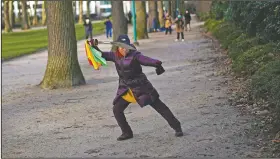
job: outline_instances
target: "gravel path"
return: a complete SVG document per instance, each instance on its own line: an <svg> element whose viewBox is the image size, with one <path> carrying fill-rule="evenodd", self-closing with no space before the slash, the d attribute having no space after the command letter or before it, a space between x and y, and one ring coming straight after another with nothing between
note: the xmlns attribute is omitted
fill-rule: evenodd
<svg viewBox="0 0 280 159"><path fill-rule="evenodd" d="M161 33L151 33L149 39L139 41L141 45L138 49L144 54L162 60L166 71L163 75L157 76L154 68L145 67L144 71L159 93L162 99L180 120L185 136L180 138L174 137L174 133L165 120L150 107L141 108L136 104L131 104L125 112L128 120L135 134L133 139L120 142L115 140L121 133L113 116L112 107L112 101L116 93L118 80L117 74L112 63L98 71L93 70L86 59L83 42L78 42L79 61L88 85L70 89L47 91L34 86L42 81L47 61L47 51L3 63L2 72L2 158L37 157L95 157L212 157L220 157L224 158L235 157L246 157L249 153L254 152L253 140L244 134L250 127L251 118L242 115L227 103L227 77L217 75L217 70L215 66L216 59L221 56L213 47L211 40L204 38L199 30L200 23L193 20L192 24L193 30L185 33L185 42L174 42L175 35L165 35ZM106 50L109 46L103 45L101 49ZM106 40L104 35L97 38Z"/></svg>

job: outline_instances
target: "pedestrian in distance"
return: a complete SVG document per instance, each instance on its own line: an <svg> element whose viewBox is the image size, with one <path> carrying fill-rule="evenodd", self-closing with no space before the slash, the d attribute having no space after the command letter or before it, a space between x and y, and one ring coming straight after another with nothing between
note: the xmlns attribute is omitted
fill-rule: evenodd
<svg viewBox="0 0 280 159"><path fill-rule="evenodd" d="M185 27L186 31L191 31L190 23L191 19L191 16L188 10L187 9L184 15L185 21Z"/></svg>
<svg viewBox="0 0 280 159"><path fill-rule="evenodd" d="M165 71L160 60L155 59L148 57L144 55L140 52L136 50L135 46L130 43L130 38L126 35L120 35L116 41L111 44L117 46L117 50L113 52L112 51L106 52L99 49L97 45L95 45L97 40L93 40L90 42L91 46L102 53L102 57L107 61L111 61L115 63L116 70L119 76L119 84L117 93L115 98L113 102L113 112L116 120L121 129L122 133L117 139L119 141L128 139L133 138L133 132L127 121L125 116L124 111L130 103L138 103L142 108L149 105L157 111L168 123L175 131L175 136L178 137L183 136L181 124L168 107L161 100L157 91L150 82L142 71L142 66L148 66L155 67L157 75L161 74Z"/></svg>
<svg viewBox="0 0 280 159"><path fill-rule="evenodd" d="M169 31L170 36L172 34L172 30L171 25L172 27L172 21L171 17L167 12L164 21L165 19L165 34L166 36Z"/></svg>
<svg viewBox="0 0 280 159"><path fill-rule="evenodd" d="M110 17L106 18L106 21L104 22L106 30L106 37L109 38L110 37L111 39L112 35L112 23L109 18Z"/></svg>
<svg viewBox="0 0 280 159"><path fill-rule="evenodd" d="M181 36L182 41L184 41L184 22L181 15L178 15L178 16L175 21L174 23L176 24L177 39L176 37L175 41L178 41L180 38L180 34Z"/></svg>
<svg viewBox="0 0 280 159"><path fill-rule="evenodd" d="M89 18L87 16L84 20L84 25L83 23L85 30L85 38L88 39L88 38L92 39L92 33L93 27L91 22Z"/></svg>

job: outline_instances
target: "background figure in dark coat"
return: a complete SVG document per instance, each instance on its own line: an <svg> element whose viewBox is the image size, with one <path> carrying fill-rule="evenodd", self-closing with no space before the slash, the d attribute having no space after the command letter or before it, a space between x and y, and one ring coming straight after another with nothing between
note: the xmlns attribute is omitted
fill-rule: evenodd
<svg viewBox="0 0 280 159"><path fill-rule="evenodd" d="M143 55L135 49L134 45L130 44L130 40L127 35L120 35L117 40L118 41L112 43L118 47L117 52L103 52L96 46L92 46L96 49L102 52L102 57L109 61L114 61L117 72L119 76L119 84L117 94L113 102L113 112L116 119L122 131L122 135L116 140L125 140L133 137L133 133L130 127L125 118L124 111L130 103L121 97L130 90L131 90L136 101L141 107L151 105L157 112L161 114L164 119L166 119L169 124L175 131L175 136L179 137L183 135L180 122L176 118L167 106L159 99L159 95L157 91L150 82L142 71L142 66L140 65L155 67L158 75L164 72L161 61L154 59L148 57Z"/></svg>
<svg viewBox="0 0 280 159"><path fill-rule="evenodd" d="M87 17L86 19L85 17L84 24L83 23L85 30L85 36L87 40L90 36L90 39L92 39L92 27L93 29L92 24L89 18Z"/></svg>
<svg viewBox="0 0 280 159"><path fill-rule="evenodd" d="M131 24L132 22L132 14L130 10L127 14L128 18L128 23Z"/></svg>
<svg viewBox="0 0 280 159"><path fill-rule="evenodd" d="M189 10L187 10L184 15L185 21L185 28L187 32L188 30L188 25L189 27L189 31L191 31L190 22L191 20L191 16L189 12L187 11Z"/></svg>

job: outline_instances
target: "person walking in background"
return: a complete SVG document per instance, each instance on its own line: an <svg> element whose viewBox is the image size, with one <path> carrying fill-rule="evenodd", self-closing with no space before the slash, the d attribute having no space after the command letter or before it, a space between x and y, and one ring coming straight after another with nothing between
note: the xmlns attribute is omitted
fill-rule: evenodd
<svg viewBox="0 0 280 159"><path fill-rule="evenodd" d="M178 16L175 21L176 27L177 37L178 38L174 40L177 41L180 39L180 35L181 33L181 38L183 42L184 40L184 22L181 15L178 15Z"/></svg>
<svg viewBox="0 0 280 159"><path fill-rule="evenodd" d="M90 39L92 39L92 31L93 29L92 24L89 18L87 16L84 21L84 25L83 23L85 30L85 36L87 40L90 36Z"/></svg>
<svg viewBox="0 0 280 159"><path fill-rule="evenodd" d="M109 18L109 16L104 23L106 27L106 37L109 38L110 37L111 39L112 35L112 24Z"/></svg>
<svg viewBox="0 0 280 159"><path fill-rule="evenodd" d="M187 32L188 30L191 31L190 23L191 19L191 16L188 10L187 9L184 15L185 21L185 28ZM189 25L189 30L188 28Z"/></svg>
<svg viewBox="0 0 280 159"><path fill-rule="evenodd" d="M172 22L171 17L167 12L164 21L165 19L165 35L167 35L168 31L170 35L172 32L172 28L171 30Z"/></svg>
<svg viewBox="0 0 280 159"><path fill-rule="evenodd" d="M132 24L132 14L130 10L127 14L128 19L128 23L131 24Z"/></svg>

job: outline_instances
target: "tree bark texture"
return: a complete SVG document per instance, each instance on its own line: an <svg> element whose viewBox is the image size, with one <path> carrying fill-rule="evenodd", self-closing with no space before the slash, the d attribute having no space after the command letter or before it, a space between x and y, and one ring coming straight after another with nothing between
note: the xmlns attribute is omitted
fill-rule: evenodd
<svg viewBox="0 0 280 159"><path fill-rule="evenodd" d="M176 1L174 1L176 0L172 1L172 18L174 18L175 20L176 16L176 11L177 7L176 9L177 5L176 7Z"/></svg>
<svg viewBox="0 0 280 159"><path fill-rule="evenodd" d="M158 15L160 28L164 27L164 16L163 5L163 1L158 0L160 1L157 2L158 11Z"/></svg>
<svg viewBox="0 0 280 159"><path fill-rule="evenodd" d="M73 14L72 1L64 0L59 1L46 1L48 22L47 20L48 36L48 61L44 77L40 85L42 87L40 88L51 89L69 87L85 84L85 80L78 62L77 53L77 45Z"/></svg>
<svg viewBox="0 0 280 159"><path fill-rule="evenodd" d="M79 2L79 24L83 24L83 1L81 0Z"/></svg>
<svg viewBox="0 0 280 159"><path fill-rule="evenodd" d="M47 19L46 13L47 9L46 5L46 1L43 1L42 10L42 25L46 25Z"/></svg>
<svg viewBox="0 0 280 159"><path fill-rule="evenodd" d="M22 7L21 6L22 10L22 29L25 30L30 29L30 25L28 23L28 19L27 8L27 4L25 0L23 0L21 1Z"/></svg>
<svg viewBox="0 0 280 159"><path fill-rule="evenodd" d="M171 17L172 13L172 4L170 0L168 2L168 13Z"/></svg>
<svg viewBox="0 0 280 159"><path fill-rule="evenodd" d="M112 6L112 17L113 33L113 40L115 40L117 39L119 35L123 34L127 34L128 32L127 20L124 14L123 6L123 2L121 1L113 1L111 2Z"/></svg>
<svg viewBox="0 0 280 159"><path fill-rule="evenodd" d="M34 6L34 12L33 21L33 25L38 25L38 20L37 13L37 9L38 1L36 0Z"/></svg>
<svg viewBox="0 0 280 159"><path fill-rule="evenodd" d="M90 17L90 5L91 1L89 0L87 2L87 17Z"/></svg>
<svg viewBox="0 0 280 159"><path fill-rule="evenodd" d="M73 11L74 21L76 24L76 1L72 1L73 5Z"/></svg>
<svg viewBox="0 0 280 159"><path fill-rule="evenodd" d="M149 38L148 35L147 29L147 25L146 10L145 1L135 1L136 11L136 23L137 35L137 39L145 39Z"/></svg>
<svg viewBox="0 0 280 159"><path fill-rule="evenodd" d="M157 2L155 1L148 1L149 12L148 23L148 30L151 30L153 27L153 22L155 18L156 22L157 23L158 23L157 8Z"/></svg>
<svg viewBox="0 0 280 159"><path fill-rule="evenodd" d="M14 8L14 4L13 6L14 1L9 1L9 19L11 28L13 28L15 23L15 19Z"/></svg>
<svg viewBox="0 0 280 159"><path fill-rule="evenodd" d="M3 5L4 13L4 21L5 25L3 26L5 26L4 31L7 32L11 32L12 30L10 23L10 21L9 17L10 19L9 14L9 1L4 1L4 7Z"/></svg>
<svg viewBox="0 0 280 159"><path fill-rule="evenodd" d="M21 17L22 13L21 6L22 5L20 1L17 1L18 5L18 21L21 22L22 20L22 15Z"/></svg>

